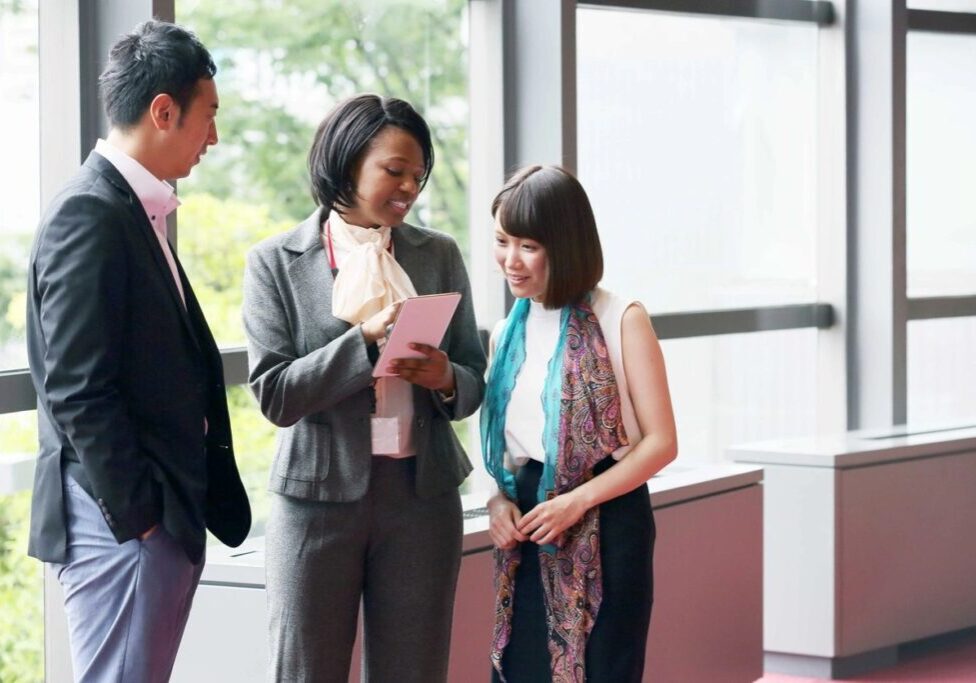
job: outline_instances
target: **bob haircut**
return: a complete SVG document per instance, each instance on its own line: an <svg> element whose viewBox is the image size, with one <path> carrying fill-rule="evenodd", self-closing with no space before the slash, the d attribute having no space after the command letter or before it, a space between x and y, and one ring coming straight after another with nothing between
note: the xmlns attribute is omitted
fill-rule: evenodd
<svg viewBox="0 0 976 683"><path fill-rule="evenodd" d="M338 207L351 208L355 206L355 184L353 175L365 153L376 136L388 126L397 127L412 135L422 149L424 160L424 172L419 185L419 191L425 186L434 164L434 154L428 124L408 102L395 98L387 98L372 94L361 94L342 101L329 112L318 127L307 159L313 199L328 211Z"/></svg>
<svg viewBox="0 0 976 683"><path fill-rule="evenodd" d="M549 275L542 303L549 310L577 303L600 282L603 275L603 254L592 208L583 187L573 175L561 167L533 165L517 171L496 196L492 204L492 213L506 234L514 237L534 240L545 248L548 259Z"/></svg>
<svg viewBox="0 0 976 683"><path fill-rule="evenodd" d="M192 32L174 24L156 20L140 23L132 32L121 37L111 49L108 62L99 79L99 87L109 124L121 130L129 130L138 123L156 96L164 93L170 95L180 108L179 126L197 92L197 82L202 79L213 79L217 69L208 51Z"/></svg>

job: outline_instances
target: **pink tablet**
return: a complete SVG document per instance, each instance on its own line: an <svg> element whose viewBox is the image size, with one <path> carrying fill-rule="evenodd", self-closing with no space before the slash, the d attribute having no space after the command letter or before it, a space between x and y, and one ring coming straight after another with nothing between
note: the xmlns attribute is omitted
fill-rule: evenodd
<svg viewBox="0 0 976 683"><path fill-rule="evenodd" d="M409 348L409 343L421 343L436 347L439 346L461 298L461 294L455 292L414 297L406 299L400 308L396 319L372 374L375 377L393 376L388 367L391 360L401 358L421 358L423 354Z"/></svg>

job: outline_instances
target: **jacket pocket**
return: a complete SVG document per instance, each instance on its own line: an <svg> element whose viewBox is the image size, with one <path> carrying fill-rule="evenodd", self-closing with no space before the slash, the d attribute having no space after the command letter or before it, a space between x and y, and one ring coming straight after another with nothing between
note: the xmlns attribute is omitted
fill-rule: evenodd
<svg viewBox="0 0 976 683"><path fill-rule="evenodd" d="M283 431L273 469L275 475L281 478L300 481L319 482L327 478L331 456L331 426L304 420L294 426Z"/></svg>

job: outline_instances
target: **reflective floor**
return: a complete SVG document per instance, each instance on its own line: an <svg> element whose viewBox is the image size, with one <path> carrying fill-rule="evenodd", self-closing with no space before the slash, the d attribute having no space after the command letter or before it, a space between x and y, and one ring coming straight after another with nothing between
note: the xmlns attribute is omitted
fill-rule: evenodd
<svg viewBox="0 0 976 683"><path fill-rule="evenodd" d="M855 683L976 683L976 628L960 633L903 647L899 654L901 661L895 666L846 680ZM778 674L768 674L755 683L819 683L820 679L787 676Z"/></svg>

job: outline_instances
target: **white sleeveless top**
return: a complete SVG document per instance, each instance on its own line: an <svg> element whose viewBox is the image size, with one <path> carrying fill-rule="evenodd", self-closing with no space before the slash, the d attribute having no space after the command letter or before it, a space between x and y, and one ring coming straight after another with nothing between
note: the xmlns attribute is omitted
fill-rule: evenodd
<svg viewBox="0 0 976 683"><path fill-rule="evenodd" d="M526 358L513 389L506 416L506 462L508 466L521 466L528 458L544 462L545 454L542 438L544 416L541 399L549 362L555 350L560 329L561 310L546 310L540 303L530 302L530 308L526 322ZM629 444L613 452L614 459L620 460L642 437L633 407L623 365L621 334L623 313L634 302L623 299L601 288L594 290L593 309L600 324L606 341L620 396L622 417ZM495 331L496 342L505 321L501 321Z"/></svg>

